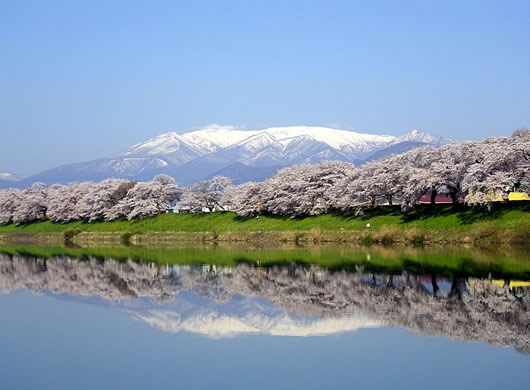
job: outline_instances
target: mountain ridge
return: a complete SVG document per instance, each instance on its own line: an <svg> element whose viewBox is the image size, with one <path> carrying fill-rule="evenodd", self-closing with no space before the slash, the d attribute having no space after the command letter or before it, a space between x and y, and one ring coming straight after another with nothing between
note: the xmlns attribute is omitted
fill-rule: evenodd
<svg viewBox="0 0 530 390"><path fill-rule="evenodd" d="M240 130L216 125L184 133L168 132L135 144L120 152L101 158L84 162L64 165L41 172L16 182L0 180L0 187L12 186L26 187L35 182L42 182L49 185L56 183L66 183L76 181L96 181L111 177L122 178L133 180L149 180L157 174L162 173L175 177L178 184L185 185L210 177L216 172L220 172L236 163L252 168L257 168L259 178L263 179L264 168L288 166L303 163L314 163L325 160L335 160L356 163L367 161L373 156L380 158L396 152L402 153L415 147L426 145L440 146L450 142L450 139L415 130L401 136L368 134L332 128L303 126L276 127L260 130ZM245 179L252 178L251 170L238 169L231 170L235 172L245 172ZM231 177L234 182L242 182L237 176Z"/></svg>

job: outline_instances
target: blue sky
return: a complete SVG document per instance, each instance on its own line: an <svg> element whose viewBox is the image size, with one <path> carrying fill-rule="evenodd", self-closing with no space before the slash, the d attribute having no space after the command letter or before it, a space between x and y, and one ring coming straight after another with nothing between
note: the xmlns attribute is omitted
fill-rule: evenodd
<svg viewBox="0 0 530 390"><path fill-rule="evenodd" d="M183 132L213 123L254 129L282 125L322 125L380 134L402 134L415 128L457 139L479 139L493 135L508 135L514 129L530 125L530 1L516 1L278 1L44 1L0 0L0 171L28 174L65 163L87 160L119 151L134 143L167 131Z"/></svg>

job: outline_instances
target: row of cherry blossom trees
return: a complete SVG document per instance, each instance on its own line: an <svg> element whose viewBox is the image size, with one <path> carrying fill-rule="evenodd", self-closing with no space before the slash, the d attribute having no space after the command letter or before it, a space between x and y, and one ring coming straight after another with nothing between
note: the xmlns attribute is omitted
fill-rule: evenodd
<svg viewBox="0 0 530 390"><path fill-rule="evenodd" d="M313 165L297 165L280 170L275 176L261 183L247 183L230 189L226 192L224 202L230 205L239 215L246 216L261 212L296 216L321 214L333 209L347 210L368 205L399 203L404 211L413 208L426 193L431 193L431 204L440 192L447 192L454 202L461 198L468 204L486 204L499 199L507 200L509 193L515 191L530 192L530 130L525 129L514 132L511 137L490 138L477 142L454 142L438 148L427 146L414 149L406 153L367 163L358 168L349 163L337 162L324 162Z"/></svg>
<svg viewBox="0 0 530 390"><path fill-rule="evenodd" d="M286 167L264 182L250 182L234 187L227 177L218 177L200 182L187 189L179 187L173 178L166 175L157 175L152 181L139 182L116 179L108 179L98 183L85 182L47 187L40 182L24 190L12 189L0 190L0 224L25 223L46 218L55 222L112 220L124 217L130 219L160 214L169 211L171 202L178 201L190 208L205 208L210 211L231 209L243 217L264 212L277 215L298 216L323 214L332 209L348 210L359 207L382 204L400 204L403 210L413 208L422 196L430 192L432 203L439 192L447 192L454 202L462 198L467 204L484 204L500 198L506 199L511 191L530 192L530 130L518 130L510 137L489 138L479 142L454 142L439 148L428 146L414 149L406 153L367 163L359 168L348 162L324 162Z"/></svg>
<svg viewBox="0 0 530 390"><path fill-rule="evenodd" d="M57 184L47 188L41 183L36 183L29 188L23 190L9 189L0 191L0 223L5 224L12 222L17 224L26 223L45 218L62 223L77 220L85 220L90 222L100 220L111 220L122 217L130 219L140 217L159 214L169 210L169 200L180 197L182 192L176 184L174 179L165 175L158 175L150 182L138 182L115 179L108 179L98 183L84 182L61 185Z"/></svg>
<svg viewBox="0 0 530 390"><path fill-rule="evenodd" d="M22 190L12 188L0 191L0 224L16 223L21 224L43 219L64 223L76 220L95 221L108 221L120 218L132 219L161 214L169 211L179 203L189 210L205 208L210 211L224 210L222 199L226 189L233 185L229 179L221 176L197 183L190 188L180 188L172 177L165 175L157 175L152 181L144 182L129 181L120 179L108 179L98 183L88 182L78 182L65 185L56 184L47 188L43 183L35 183L29 188Z"/></svg>

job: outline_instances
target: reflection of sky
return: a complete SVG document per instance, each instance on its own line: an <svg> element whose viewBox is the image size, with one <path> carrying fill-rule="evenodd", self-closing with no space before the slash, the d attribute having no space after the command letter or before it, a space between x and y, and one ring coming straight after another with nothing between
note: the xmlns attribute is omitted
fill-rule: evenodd
<svg viewBox="0 0 530 390"><path fill-rule="evenodd" d="M327 337L271 337L264 334L214 340L186 332L168 333L131 319L125 312L109 306L47 296L35 296L26 291L17 290L8 295L0 295L0 376L3 389L140 389L157 388L208 389L215 388L238 389L258 389L299 388L303 389L366 388L382 389L387 388L447 388L456 389L524 387L529 381L530 358L509 348L492 347L481 343L456 342L442 337L425 337L409 333L405 330L386 327L360 330Z"/></svg>

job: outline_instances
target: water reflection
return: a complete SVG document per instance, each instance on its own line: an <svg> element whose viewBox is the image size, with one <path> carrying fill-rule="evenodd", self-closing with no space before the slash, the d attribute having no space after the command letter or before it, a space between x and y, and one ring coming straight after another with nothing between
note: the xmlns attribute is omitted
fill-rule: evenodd
<svg viewBox="0 0 530 390"><path fill-rule="evenodd" d="M477 277L466 273L420 275L404 270L391 274L368 271L360 265L354 270L335 270L313 265L274 265L266 267L244 264L235 266L197 265L168 265L90 258L83 260L67 256L44 258L14 254L0 256L0 291L5 294L15 289L27 289L36 294L52 293L71 299L99 298L99 303L119 309L136 319L168 332L186 331L216 338L258 333L295 336L327 335L353 331L360 328L384 326L403 327L421 335L442 335L456 340L484 342L493 345L510 346L521 352L530 353L530 282Z"/></svg>

